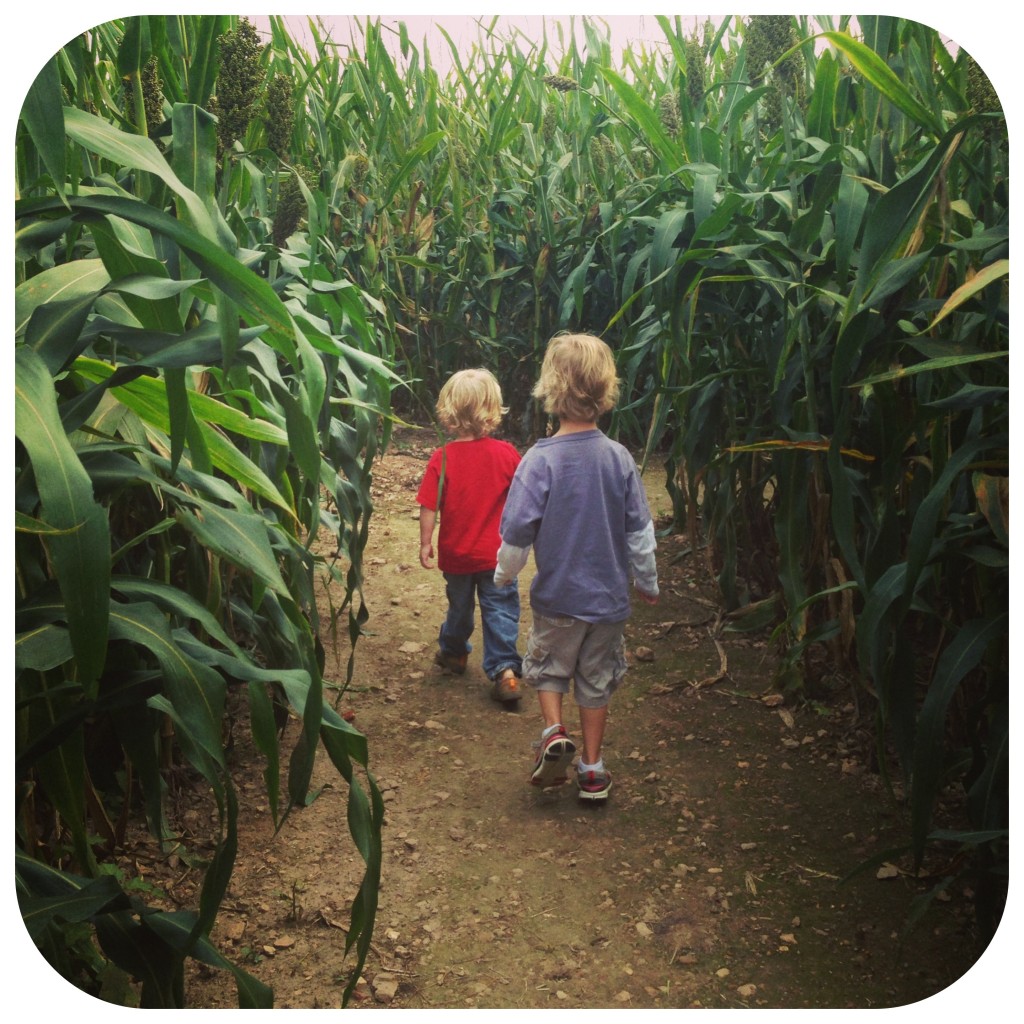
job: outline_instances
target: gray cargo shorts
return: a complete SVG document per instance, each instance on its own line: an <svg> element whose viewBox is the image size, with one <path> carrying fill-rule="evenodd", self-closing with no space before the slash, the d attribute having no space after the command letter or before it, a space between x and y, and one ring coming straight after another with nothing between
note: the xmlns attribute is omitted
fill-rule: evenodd
<svg viewBox="0 0 1024 1024"><path fill-rule="evenodd" d="M609 623L591 623L570 617L549 618L534 613L523 664L523 679L536 689L567 694L570 690L570 679L574 684L574 698L578 706L586 708L605 707L625 676L626 666L623 637L625 622Z"/></svg>

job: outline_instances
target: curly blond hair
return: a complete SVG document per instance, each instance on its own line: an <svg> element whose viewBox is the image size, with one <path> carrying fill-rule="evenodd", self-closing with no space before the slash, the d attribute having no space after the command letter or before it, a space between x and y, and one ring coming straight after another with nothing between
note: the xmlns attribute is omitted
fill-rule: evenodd
<svg viewBox="0 0 1024 1024"><path fill-rule="evenodd" d="M534 397L542 401L545 412L563 419L579 422L596 422L601 415L614 407L619 397L619 383L613 354L608 345L598 337L587 334L561 334L551 339L546 350L539 379L532 392Z"/></svg>
<svg viewBox="0 0 1024 1024"><path fill-rule="evenodd" d="M439 421L445 430L458 435L478 438L489 435L496 430L508 408L503 407L500 387L494 375L487 370L478 368L458 371L449 378L442 387L437 400L436 409Z"/></svg>

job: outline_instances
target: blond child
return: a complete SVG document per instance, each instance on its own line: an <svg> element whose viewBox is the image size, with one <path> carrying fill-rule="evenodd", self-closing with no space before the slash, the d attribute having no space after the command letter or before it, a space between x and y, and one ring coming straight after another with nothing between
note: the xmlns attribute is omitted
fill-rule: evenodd
<svg viewBox="0 0 1024 1024"><path fill-rule="evenodd" d="M623 647L624 624L630 613L630 576L639 597L651 605L659 599L654 529L641 479L631 454L597 427L598 418L614 406L620 394L613 355L605 343L592 335L565 334L550 340L533 394L560 423L555 435L539 440L524 456L513 479L500 524L501 539L495 583L508 586L525 564L532 546L537 570L529 591L533 620L523 665L523 679L536 689L544 725L530 779L531 784L545 787L563 783L576 749L563 724L562 703L571 683L579 714L583 748L576 772L579 799L590 802L606 801L613 781L601 755L610 699L627 671Z"/></svg>
<svg viewBox="0 0 1024 1024"><path fill-rule="evenodd" d="M512 477L521 457L510 443L491 437L505 413L499 384L491 373L480 368L456 372L441 388L436 407L439 422L450 440L431 455L417 495L420 512L420 561L423 568L434 569L433 533L439 517L437 564L446 581L447 615L440 628L435 663L459 675L465 671L474 624L475 603L479 602L483 641L483 668L491 682L491 698L509 706L521 697L522 659L518 652L520 609L518 587L497 587L493 579L499 542L498 526Z"/></svg>

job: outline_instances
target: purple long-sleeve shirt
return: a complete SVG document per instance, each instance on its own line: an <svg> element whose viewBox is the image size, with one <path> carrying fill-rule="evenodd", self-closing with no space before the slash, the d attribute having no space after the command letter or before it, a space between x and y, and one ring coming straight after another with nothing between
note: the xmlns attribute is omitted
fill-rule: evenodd
<svg viewBox="0 0 1024 1024"><path fill-rule="evenodd" d="M592 622L623 622L630 614L630 575L641 592L655 598L658 592L653 525L643 486L635 463L628 450L596 429L539 440L525 455L513 478L500 524L501 540L495 579L499 584L514 577L525 563L529 548L533 548L537 573L531 585L530 596L532 610L547 617L568 616Z"/></svg>

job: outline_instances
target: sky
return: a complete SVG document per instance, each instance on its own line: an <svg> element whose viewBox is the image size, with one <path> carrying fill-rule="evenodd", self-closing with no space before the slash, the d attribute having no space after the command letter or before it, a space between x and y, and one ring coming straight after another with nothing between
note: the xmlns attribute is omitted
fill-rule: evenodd
<svg viewBox="0 0 1024 1024"><path fill-rule="evenodd" d="M171 5L150 0L113 4L107 3L47 6L47 17L40 18L34 5L20 4L10 15L18 45L11 48L1 74L9 79L10 89L3 91L14 117L35 73L48 58L76 34L112 18L141 13L164 13L171 9L181 13L197 13L204 9L193 4ZM984 19L971 4L913 1L894 6L855 3L832 9L837 12L856 10L865 13L890 13L929 24L971 52L983 66L1007 105L1016 82L1012 80L1014 32L993 30L997 24L1006 25L1005 14ZM594 2L585 6L569 2L557 5L508 1L483 9L501 16L504 23L522 25L528 33L539 29L542 18L594 15L606 20L614 36L626 42L659 41L662 35L654 19L654 13L679 14L686 22L702 23L706 15L685 13L668 5L640 8L651 13L623 13L624 4ZM471 13L467 5L438 2L430 5L372 4L345 5L351 14L380 16L385 21L404 20L417 47L433 21L441 21L454 39L475 40L479 7ZM295 7L287 3L246 3L253 19L285 13L298 28L294 36L300 39L308 16L303 11L325 11L321 6ZM779 13L780 5L749 0L742 4L726 6L702 3L700 8L719 14ZM447 45L439 35L427 40L432 58L447 51ZM321 18L343 23L347 15L320 13Z"/></svg>

